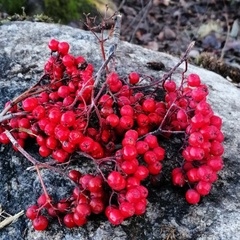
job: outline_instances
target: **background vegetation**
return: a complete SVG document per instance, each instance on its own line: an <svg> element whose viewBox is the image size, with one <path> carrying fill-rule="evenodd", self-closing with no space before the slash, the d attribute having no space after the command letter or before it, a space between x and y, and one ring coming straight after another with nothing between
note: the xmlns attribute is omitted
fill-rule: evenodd
<svg viewBox="0 0 240 240"><path fill-rule="evenodd" d="M97 13L96 7L93 0L44 0L40 1L28 0L0 0L0 8L1 12L5 12L11 15L16 13L21 15L23 11L22 8L23 6L26 14L30 16L34 14L43 14L48 16L52 18L56 22L68 23L70 21L74 20L78 20L83 17L83 14L91 12L91 15Z"/></svg>

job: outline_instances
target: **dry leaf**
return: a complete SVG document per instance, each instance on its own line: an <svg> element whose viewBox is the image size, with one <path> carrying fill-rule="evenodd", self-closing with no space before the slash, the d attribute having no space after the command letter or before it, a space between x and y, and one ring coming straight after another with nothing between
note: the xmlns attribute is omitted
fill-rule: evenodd
<svg viewBox="0 0 240 240"><path fill-rule="evenodd" d="M222 28L218 22L216 21L210 20L208 23L201 25L199 29L198 30L198 34L201 39L205 37L211 33L212 32L220 33L222 32Z"/></svg>

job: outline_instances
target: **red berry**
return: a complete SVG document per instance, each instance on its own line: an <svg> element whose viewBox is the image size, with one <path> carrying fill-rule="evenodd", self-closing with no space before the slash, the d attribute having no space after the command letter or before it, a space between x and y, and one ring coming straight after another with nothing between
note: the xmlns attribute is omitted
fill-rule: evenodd
<svg viewBox="0 0 240 240"><path fill-rule="evenodd" d="M45 194L41 194L43 195L40 195L37 201L39 207L40 205L40 207L43 206L46 208L50 207L52 205L50 204L52 200L51 197L52 196L46 196Z"/></svg>
<svg viewBox="0 0 240 240"><path fill-rule="evenodd" d="M129 161L136 158L137 156L137 151L135 146L129 145L127 145L123 147L122 151L122 155L123 159Z"/></svg>
<svg viewBox="0 0 240 240"><path fill-rule="evenodd" d="M134 174L134 177L141 181L147 178L149 174L149 172L148 168L142 165L139 165L137 168L137 169Z"/></svg>
<svg viewBox="0 0 240 240"><path fill-rule="evenodd" d="M32 112L34 108L38 106L38 99L35 97L29 97L22 101L22 106L24 111Z"/></svg>
<svg viewBox="0 0 240 240"><path fill-rule="evenodd" d="M119 117L115 114L109 114L106 119L107 123L112 127L116 127L119 123Z"/></svg>
<svg viewBox="0 0 240 240"><path fill-rule="evenodd" d="M141 200L137 202L134 204L135 211L135 215L140 215L144 214L146 210L146 206L147 202Z"/></svg>
<svg viewBox="0 0 240 240"><path fill-rule="evenodd" d="M68 159L69 155L67 152L60 148L61 149L58 149L52 152L52 157L59 162L62 163L66 161Z"/></svg>
<svg viewBox="0 0 240 240"><path fill-rule="evenodd" d="M127 218L133 216L135 212L135 208L134 208L133 204L126 201L124 201L119 205L119 209L124 218Z"/></svg>
<svg viewBox="0 0 240 240"><path fill-rule="evenodd" d="M39 212L38 209L40 208L36 205L33 205L29 207L26 212L26 216L30 219L32 220L36 218Z"/></svg>
<svg viewBox="0 0 240 240"><path fill-rule="evenodd" d="M57 40L53 39L49 41L51 42L48 43L48 47L53 51L57 51L58 50L58 46L59 42Z"/></svg>
<svg viewBox="0 0 240 240"><path fill-rule="evenodd" d="M142 107L143 111L147 112L145 113L154 112L156 107L155 100L151 98L144 100L142 104Z"/></svg>
<svg viewBox="0 0 240 240"><path fill-rule="evenodd" d="M197 187L195 187L198 193L203 196L208 195L211 189L211 183L203 181L199 181L196 186Z"/></svg>
<svg viewBox="0 0 240 240"><path fill-rule="evenodd" d="M193 183L194 182L195 182L199 181L198 170L197 168L193 168L187 171L187 177L189 181Z"/></svg>
<svg viewBox="0 0 240 240"><path fill-rule="evenodd" d="M136 143L136 147L138 154L143 154L149 150L149 146L147 142L140 140Z"/></svg>
<svg viewBox="0 0 240 240"><path fill-rule="evenodd" d="M165 80L164 87L167 92L174 92L176 89L176 83L172 80L167 80L166 82Z"/></svg>
<svg viewBox="0 0 240 240"><path fill-rule="evenodd" d="M68 174L68 177L73 181L77 183L78 183L81 176L81 173L77 170L73 170L75 169L71 170L70 170Z"/></svg>
<svg viewBox="0 0 240 240"><path fill-rule="evenodd" d="M196 74L192 74L194 73L190 74L187 78L187 82L189 86L193 87L197 87L199 86L201 82L200 77Z"/></svg>
<svg viewBox="0 0 240 240"><path fill-rule="evenodd" d="M138 165L138 161L137 159L133 159L130 161L123 161L121 165L121 168L124 173L129 174L127 175L133 174L137 171Z"/></svg>
<svg viewBox="0 0 240 240"><path fill-rule="evenodd" d="M108 217L107 215L109 222L110 222L114 225L118 225L122 223L124 219L124 218L120 210L118 209L112 208L109 210Z"/></svg>
<svg viewBox="0 0 240 240"><path fill-rule="evenodd" d="M46 229L48 225L48 220L45 216L39 215L41 216L36 217L33 221L32 223L35 230L40 231L42 231Z"/></svg>
<svg viewBox="0 0 240 240"><path fill-rule="evenodd" d="M87 223L87 219L86 218L81 216L78 212L74 212L73 217L74 223L78 226L82 226Z"/></svg>
<svg viewBox="0 0 240 240"><path fill-rule="evenodd" d="M63 219L63 221L66 227L71 228L76 227L76 223L74 222L73 213L69 213L65 215Z"/></svg>
<svg viewBox="0 0 240 240"><path fill-rule="evenodd" d="M112 171L108 176L107 178L107 182L110 187L114 190L119 191L125 188L126 186L126 181L120 173L116 171Z"/></svg>
<svg viewBox="0 0 240 240"><path fill-rule="evenodd" d="M155 175L159 174L162 168L162 164L160 162L156 162L148 165L149 173L153 175Z"/></svg>
<svg viewBox="0 0 240 240"><path fill-rule="evenodd" d="M126 193L126 200L131 203L135 203L139 201L141 198L141 194L140 190L136 187L134 187L129 189L128 189Z"/></svg>
<svg viewBox="0 0 240 240"><path fill-rule="evenodd" d="M119 125L122 129L127 130L132 128L134 123L133 120L133 118L129 116L123 116L120 118Z"/></svg>
<svg viewBox="0 0 240 240"><path fill-rule="evenodd" d="M60 121L63 126L70 127L74 125L75 123L76 118L76 114L72 111L67 111L63 113L61 117L61 120Z"/></svg>
<svg viewBox="0 0 240 240"><path fill-rule="evenodd" d="M103 181L102 177L98 176L91 178L87 185L87 189L91 192L97 192L101 190L102 188Z"/></svg>
<svg viewBox="0 0 240 240"><path fill-rule="evenodd" d="M185 195L187 202L191 204L197 204L200 200L200 195L196 190L192 189L188 189Z"/></svg>
<svg viewBox="0 0 240 240"><path fill-rule="evenodd" d="M172 180L173 184L178 186L183 187L185 184L185 182L186 184L184 175L181 171L179 172L175 172L177 173L172 172Z"/></svg>
<svg viewBox="0 0 240 240"><path fill-rule="evenodd" d="M97 214L99 214L103 212L105 208L105 205L102 198L98 197L94 197L96 198L92 198L89 203L89 204L91 208L92 213Z"/></svg>
<svg viewBox="0 0 240 240"><path fill-rule="evenodd" d="M66 55L68 53L69 49L69 44L66 42L60 42L58 45L58 52L62 55Z"/></svg>
<svg viewBox="0 0 240 240"><path fill-rule="evenodd" d="M90 216L91 212L91 208L89 204L85 203L81 203L79 204L78 204L75 210L75 213L76 211L79 215L80 216L84 217L84 218L88 216Z"/></svg>
<svg viewBox="0 0 240 240"><path fill-rule="evenodd" d="M131 72L128 77L129 79L129 83L135 85L133 84L137 84L138 83L140 78L139 74L135 72Z"/></svg>

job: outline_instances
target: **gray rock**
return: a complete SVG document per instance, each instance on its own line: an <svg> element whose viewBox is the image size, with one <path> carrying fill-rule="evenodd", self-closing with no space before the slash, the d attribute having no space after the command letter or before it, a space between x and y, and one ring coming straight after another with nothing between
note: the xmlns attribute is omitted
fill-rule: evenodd
<svg viewBox="0 0 240 240"><path fill-rule="evenodd" d="M56 222L52 223L48 230L43 232L34 231L29 220L24 216L20 217L17 221L0 230L0 240L42 240L80 240L91 240L158 239L174 239L174 234L177 239L218 240L239 239L240 225L240 167L239 163L240 133L240 106L239 102L240 90L217 74L194 66L188 65L188 73L196 73L200 75L203 82L208 85L210 90L209 101L212 105L215 112L223 118L223 131L225 135L225 152L224 156L225 168L220 172L218 181L213 186L211 193L207 196L196 206L190 206L184 201L184 190L173 188L171 183L167 182L163 185L150 191L148 208L146 214L140 217L134 217L126 221L122 225L115 227L110 224L104 216L92 217L84 227L71 230L62 227ZM1 99L0 106L1 110L6 101L15 97L37 81L43 72L43 67L49 56L47 44L51 38L69 42L72 46L70 51L74 56L81 54L98 69L102 62L99 44L95 37L90 33L64 26L53 24L22 22L13 22L0 26L0 95ZM0 203L5 211L12 215L24 209L29 205L34 204L41 191L39 182L35 172L26 170L31 164L18 153L12 150L10 146L0 146ZM122 41L118 46L117 59L117 70L123 77L133 70L159 78L165 73L154 71L147 68L147 62L154 61L162 61L168 70L172 68L179 60L167 54L151 51ZM44 180L51 194L55 196L62 196L71 190L70 183L64 183L59 176L51 173L47 170L42 170ZM179 80L184 67L183 63L172 77ZM35 146L31 146L30 153L37 157Z"/></svg>

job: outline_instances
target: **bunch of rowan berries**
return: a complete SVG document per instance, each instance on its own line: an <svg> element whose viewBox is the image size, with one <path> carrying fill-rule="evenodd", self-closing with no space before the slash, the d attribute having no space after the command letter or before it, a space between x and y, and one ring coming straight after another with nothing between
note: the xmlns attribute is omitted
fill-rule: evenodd
<svg viewBox="0 0 240 240"><path fill-rule="evenodd" d="M208 89L201 81L197 74L191 74L183 80L179 87L172 79L157 83L150 88L142 83L142 76L136 72L129 73L127 77L122 78L115 72L108 73L100 86L95 84L94 68L92 64L87 62L83 56L75 57L69 53L69 44L52 39L48 46L51 51L51 55L44 67L44 75L38 85L26 93L24 97L14 104L9 102L4 106L9 108L4 116L11 116L3 119L0 123L0 143L7 144L11 142L5 131L10 131L17 144L13 144L14 149L18 151L18 146L24 148L25 140L30 137L35 139L38 146L40 156L44 158L51 157L59 164L63 164L69 161L72 156L77 155L87 158L97 166L95 174L82 173L77 169L70 169L67 176L75 185L71 195L58 201L54 201L46 191L38 198L37 204L29 207L26 212L27 217L31 219L36 230L42 230L47 229L49 218L57 218L70 228L84 225L91 214L99 214L104 213L110 222L115 225L121 224L124 220L135 215L141 215L146 213L148 190L143 183L151 176L158 176L162 170L162 162L165 157L165 149L159 144L158 133L168 139L173 134L181 133L184 137L181 158L182 165L173 169L172 176L173 184L181 187L188 183L189 188L186 193L186 200L191 204L199 203L200 197L209 194L213 182L217 181L217 174L223 167L222 155L224 151L222 143L224 139L221 129L222 119L215 114L207 101ZM158 90L162 93L159 98Z"/></svg>

